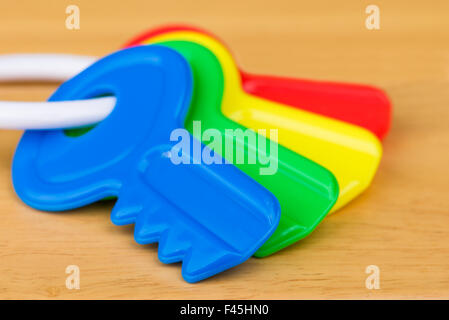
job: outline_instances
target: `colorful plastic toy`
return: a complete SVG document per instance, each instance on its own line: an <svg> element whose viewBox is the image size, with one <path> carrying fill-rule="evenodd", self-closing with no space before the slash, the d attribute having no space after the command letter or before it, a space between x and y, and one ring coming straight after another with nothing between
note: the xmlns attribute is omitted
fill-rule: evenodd
<svg viewBox="0 0 449 320"><path fill-rule="evenodd" d="M354 124L365 128L371 131L381 139L389 132L391 119L391 105L386 95L382 90L370 86L362 85L327 82L312 81L308 80L256 75L240 71L242 86L247 93L295 107ZM166 33L178 31L192 31L208 35L220 41L218 37L202 29L183 25L171 25L150 30L140 35L129 42L127 46L136 45L147 39Z"/></svg>
<svg viewBox="0 0 449 320"><path fill-rule="evenodd" d="M332 172L337 179L340 190L339 199L331 211L336 211L360 194L369 186L376 171L382 154L382 148L378 139L370 132L363 128L274 102L256 97L247 93L242 89L239 72L231 55L222 44L209 36L195 32L187 31L183 32L171 32L141 41L143 45L148 44L176 40L189 41L200 44L212 51L219 61L223 70L225 83L224 88L222 107L223 114L238 123L253 130L264 129L268 130L273 129L278 130L279 144L318 163Z"/></svg>
<svg viewBox="0 0 449 320"><path fill-rule="evenodd" d="M132 213L136 216L135 240L143 244L159 241L159 259L166 264L183 260L182 273L186 281L195 282L232 267L248 259L272 234L279 222L280 210L278 201L270 192L232 165L213 164L207 165L200 161L201 154L214 152L187 134L193 146L190 153L169 139L173 129L182 127L191 100L192 78L188 63L174 50L160 46L145 46L120 51L104 58L61 86L49 100L54 101L83 99L108 94L114 95L117 99L116 106L110 115L90 131L77 138L66 136L62 130L38 131L26 131L16 150L13 166L13 181L16 192L24 202L37 209L56 211L80 207L109 196L118 196L112 215L114 224L122 224L121 215ZM175 155L192 164L174 164ZM198 149L200 156L195 154L195 144Z"/></svg>
<svg viewBox="0 0 449 320"><path fill-rule="evenodd" d="M202 139L202 132L195 133L194 121L201 121L202 130L214 129L219 131L220 135L233 141L231 156L227 154L222 154L229 162L233 162L239 168L268 189L278 198L281 206L281 219L278 227L275 232L256 253L256 257L262 257L273 253L303 238L312 232L330 210L338 198L338 185L334 177L329 171L305 158L285 148L274 143L270 146L269 140L254 133L254 140L241 135L234 134L240 129L242 133L246 129L223 115L221 111L221 103L224 81L222 71L219 63L215 56L207 49L194 43L178 41L160 43L174 49L184 56L191 66L194 76L194 89L191 106L184 125L197 139ZM263 165L261 161L257 161L253 164L249 163L249 158L258 159L265 154L262 145L270 148ZM133 222L133 213L114 218L116 220ZM261 175L261 169L269 167L272 163L276 163L276 170ZM239 150L244 150L245 161L241 163L236 160ZM278 150L276 155L273 150ZM211 142L203 140L203 143Z"/></svg>

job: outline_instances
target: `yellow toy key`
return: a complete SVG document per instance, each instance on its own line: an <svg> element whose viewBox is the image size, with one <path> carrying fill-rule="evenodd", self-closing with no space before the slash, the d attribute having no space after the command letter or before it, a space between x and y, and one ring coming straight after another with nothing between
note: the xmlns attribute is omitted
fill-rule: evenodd
<svg viewBox="0 0 449 320"><path fill-rule="evenodd" d="M143 40L141 44L150 44L165 41L189 41L197 43L207 48L214 53L220 62L223 70L225 82L222 104L222 111L226 116L240 124L254 130L263 129L278 129L278 143L316 162L331 171L337 179L340 189L339 199L331 211L334 212L357 196L369 186L377 169L382 153L382 147L377 137L367 130L347 123L253 96L247 93L242 89L240 75L236 64L231 54L223 45L211 37L203 34L191 31L173 31Z"/></svg>

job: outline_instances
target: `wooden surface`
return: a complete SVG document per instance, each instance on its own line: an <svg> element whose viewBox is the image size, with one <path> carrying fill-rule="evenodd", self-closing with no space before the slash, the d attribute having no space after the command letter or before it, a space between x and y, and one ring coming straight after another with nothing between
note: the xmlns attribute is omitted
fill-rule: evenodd
<svg viewBox="0 0 449 320"><path fill-rule="evenodd" d="M0 53L35 52L60 52L97 55L107 54L136 34L148 28L171 22L186 22L207 28L224 39L236 54L239 64L249 71L306 78L373 84L384 88L392 99L394 110L392 130L384 142L384 156L374 182L367 192L334 215L326 219L309 238L267 259L251 259L242 265L206 281L193 285L181 280L180 265L164 265L157 260L157 245L141 246L133 241L133 227L115 227L109 219L112 203L98 204L63 214L37 212L22 203L12 189L10 173L12 156L21 132L0 131L0 298L30 299L129 298L171 299L176 298L289 298L449 298L449 120L449 2L445 0L428 2L414 1L150 1L73 1L81 9L81 29L73 32L65 28L65 9L72 1L2 1L0 8ZM44 100L58 84L22 84L0 84L0 100ZM381 12L381 30L371 32L364 27L365 7L372 3L379 5ZM81 290L68 290L65 286L65 267L78 264L81 271ZM376 264L380 269L380 290L368 290L365 286L365 267Z"/></svg>

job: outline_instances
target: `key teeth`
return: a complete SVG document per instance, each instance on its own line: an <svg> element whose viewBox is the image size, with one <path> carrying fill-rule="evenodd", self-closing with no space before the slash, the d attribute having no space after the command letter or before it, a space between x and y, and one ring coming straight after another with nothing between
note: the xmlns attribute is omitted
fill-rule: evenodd
<svg viewBox="0 0 449 320"><path fill-rule="evenodd" d="M111 221L116 225L120 226L134 223L136 218L143 209L142 205L135 201L131 201L131 197L125 192L120 193L117 200L112 210L111 215Z"/></svg>
<svg viewBox="0 0 449 320"><path fill-rule="evenodd" d="M143 245L155 242L159 242L158 253L158 257L160 261L167 264L182 261L182 277L188 282L193 283L204 279L231 267L236 265L245 259L238 254L227 250L222 247L208 241L203 238L202 234L194 231L178 220L170 219L169 223L163 220L169 214L162 212L160 208L151 212L145 210L145 214L142 213L137 217L135 227L135 238L136 242Z"/></svg>
<svg viewBox="0 0 449 320"><path fill-rule="evenodd" d="M181 235L176 233L171 229L163 232L163 233L160 237L158 249L158 256L160 261L167 264L182 261L183 258L190 249L192 245L187 241L183 241Z"/></svg>
<svg viewBox="0 0 449 320"><path fill-rule="evenodd" d="M160 237L167 231L169 227L165 224L161 223L139 223L137 219L135 226L134 237L136 242L143 245L152 243L159 242Z"/></svg>
<svg viewBox="0 0 449 320"><path fill-rule="evenodd" d="M115 225L119 226L128 225L134 223L136 218L142 210L144 208L140 205L136 205L121 206L117 203L112 210L111 215L111 220Z"/></svg>
<svg viewBox="0 0 449 320"><path fill-rule="evenodd" d="M153 211L157 210L152 193L151 193L146 190L142 196L141 190L130 190L125 188L118 194L118 199L111 213L111 221L116 225L126 225L135 223L137 218L143 210L148 211Z"/></svg>
<svg viewBox="0 0 449 320"><path fill-rule="evenodd" d="M158 251L158 257L161 262L168 264L182 261L186 254L190 251L192 246L188 236L185 235L181 228L170 227L165 223L155 223L147 220L143 221L139 218L136 223L135 230L135 240L140 244L147 244L155 242L159 242Z"/></svg>

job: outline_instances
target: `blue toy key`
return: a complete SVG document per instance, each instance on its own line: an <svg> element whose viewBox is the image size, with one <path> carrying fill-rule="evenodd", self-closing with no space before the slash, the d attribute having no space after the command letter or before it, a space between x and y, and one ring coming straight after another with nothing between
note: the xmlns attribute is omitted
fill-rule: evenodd
<svg viewBox="0 0 449 320"><path fill-rule="evenodd" d="M200 159L202 152L212 152L189 134L183 137L189 139L192 152L177 147L177 141L171 141L170 136L174 129L182 128L192 95L192 76L188 63L174 50L160 46L143 46L120 51L104 58L61 86L49 100L53 101L85 99L108 94L116 97L117 103L110 115L87 133L77 138L66 136L63 130L43 131L26 131L17 148L13 164L13 181L16 192L24 202L37 209L55 211L77 208L110 196L118 197L111 218L117 224L135 222L135 240L142 244L159 241L159 259L166 264L183 260L182 273L187 282L199 281L245 261L263 244L274 231L280 219L280 207L276 198L267 190L231 164L206 164ZM121 216L133 216L132 220L120 220Z"/></svg>

